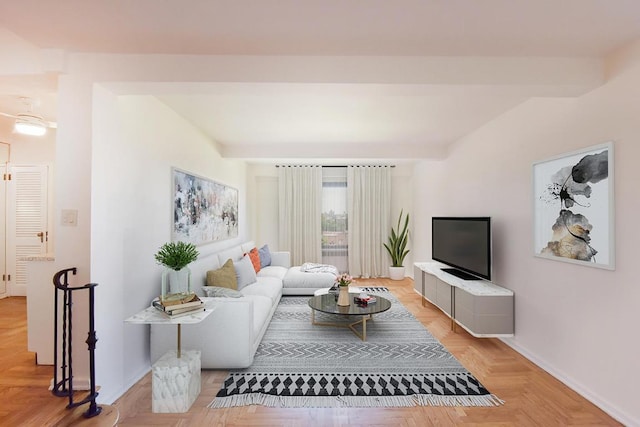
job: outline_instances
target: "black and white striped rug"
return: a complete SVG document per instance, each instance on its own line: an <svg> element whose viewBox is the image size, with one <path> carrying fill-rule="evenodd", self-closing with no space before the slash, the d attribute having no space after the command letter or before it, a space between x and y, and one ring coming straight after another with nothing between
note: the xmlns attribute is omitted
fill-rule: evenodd
<svg viewBox="0 0 640 427"><path fill-rule="evenodd" d="M373 321L367 321L367 341L363 342L348 329L311 324L311 310L308 305L308 297L283 297L259 346L253 364L249 368L231 371L210 407L217 408L250 405L254 404L278 407L396 407L419 406L496 406L504 403L483 387L420 323L390 292L371 292L385 297L393 303L391 309L375 316ZM336 321L336 317L317 312L316 321ZM354 321L351 317L342 321Z"/></svg>
<svg viewBox="0 0 640 427"><path fill-rule="evenodd" d="M388 288L384 287L363 287L357 286L357 290L358 289L362 292L374 293L377 292L388 292Z"/></svg>

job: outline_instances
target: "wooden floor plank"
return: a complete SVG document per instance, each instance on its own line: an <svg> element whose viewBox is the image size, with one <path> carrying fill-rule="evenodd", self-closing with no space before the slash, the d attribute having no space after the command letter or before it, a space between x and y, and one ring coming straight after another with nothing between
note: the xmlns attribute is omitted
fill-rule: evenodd
<svg viewBox="0 0 640 427"><path fill-rule="evenodd" d="M113 404L119 415L118 426L226 426L279 426L302 427L440 426L621 426L614 419L497 339L478 339L459 328L452 332L449 319L439 310L429 303L423 304L419 295L414 292L412 280L407 278L401 281L382 279L357 280L360 286L386 286L447 349L493 393L505 401L503 406L474 408L460 407L364 408L297 408L289 409L254 406L218 409L209 409L205 406L212 401L226 375L226 371L208 370L202 371L202 392L190 410L183 414L155 414L151 412L151 379L149 373ZM0 426L31 425L37 426L70 425L70 411L65 409L66 400L52 396L47 389L53 368L35 365L35 355L26 351L26 303L24 298L12 297L0 301L0 335L4 351L0 353Z"/></svg>

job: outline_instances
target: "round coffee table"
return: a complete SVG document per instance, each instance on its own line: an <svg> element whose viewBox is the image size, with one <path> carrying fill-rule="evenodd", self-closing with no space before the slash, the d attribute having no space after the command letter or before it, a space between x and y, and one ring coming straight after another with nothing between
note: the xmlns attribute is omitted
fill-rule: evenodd
<svg viewBox="0 0 640 427"><path fill-rule="evenodd" d="M323 295L317 295L310 298L308 303L311 309L311 316L312 324L315 325L341 327L347 327L357 336L363 341L366 341L366 324L367 320L373 320L373 315L387 311L391 306L391 302L383 297L376 295L376 302L365 305L359 305L352 301L349 306L337 306L337 296L334 294L325 294ZM324 322L315 322L315 311L318 311L329 314L360 317L357 321L350 323ZM362 324L362 332L358 331L354 326Z"/></svg>

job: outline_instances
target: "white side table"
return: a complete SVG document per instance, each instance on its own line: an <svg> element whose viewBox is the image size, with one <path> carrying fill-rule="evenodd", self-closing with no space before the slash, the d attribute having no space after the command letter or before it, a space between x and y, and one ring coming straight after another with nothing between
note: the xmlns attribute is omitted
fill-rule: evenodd
<svg viewBox="0 0 640 427"><path fill-rule="evenodd" d="M181 351L181 324L192 324L199 323L212 313L216 306L207 303L206 298L202 298L205 303L205 310L174 318L170 318L153 307L149 307L126 319L125 322L136 324L177 324L177 351L170 351L163 355L152 367L152 412L157 413L180 413L187 412L201 391L201 371L200 350Z"/></svg>

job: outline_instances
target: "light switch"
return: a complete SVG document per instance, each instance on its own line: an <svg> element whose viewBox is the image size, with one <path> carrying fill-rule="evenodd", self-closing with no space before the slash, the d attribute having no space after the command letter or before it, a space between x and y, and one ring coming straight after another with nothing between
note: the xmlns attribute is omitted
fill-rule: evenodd
<svg viewBox="0 0 640 427"><path fill-rule="evenodd" d="M61 224L64 226L77 226L78 212L77 210L71 209L64 209L62 210L61 219Z"/></svg>

